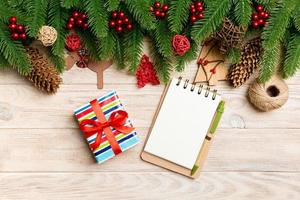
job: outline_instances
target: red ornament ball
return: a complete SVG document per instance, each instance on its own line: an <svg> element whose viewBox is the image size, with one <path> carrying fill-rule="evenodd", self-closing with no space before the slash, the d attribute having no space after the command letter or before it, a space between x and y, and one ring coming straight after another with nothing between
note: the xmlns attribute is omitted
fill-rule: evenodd
<svg viewBox="0 0 300 200"><path fill-rule="evenodd" d="M19 34L17 33L12 33L11 36L12 40L18 40L19 38Z"/></svg>
<svg viewBox="0 0 300 200"><path fill-rule="evenodd" d="M17 18L15 16L11 16L9 19L9 23L12 24L16 24L17 22Z"/></svg>
<svg viewBox="0 0 300 200"><path fill-rule="evenodd" d="M80 37L75 33L73 33L69 35L66 38L66 48L70 51L72 52L77 51L79 50L81 46L81 42Z"/></svg>
<svg viewBox="0 0 300 200"><path fill-rule="evenodd" d="M172 44L173 48L176 53L180 56L184 55L190 48L190 42L188 38L186 36L182 35L176 35L173 37Z"/></svg>
<svg viewBox="0 0 300 200"><path fill-rule="evenodd" d="M157 1L157 2L154 3L155 8L160 8L161 7L161 3Z"/></svg>

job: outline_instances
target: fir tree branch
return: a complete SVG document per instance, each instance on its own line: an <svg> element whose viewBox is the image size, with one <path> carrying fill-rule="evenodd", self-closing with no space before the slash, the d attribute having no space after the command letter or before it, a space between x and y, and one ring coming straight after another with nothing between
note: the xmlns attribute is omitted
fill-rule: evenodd
<svg viewBox="0 0 300 200"><path fill-rule="evenodd" d="M116 37L117 37L115 33L111 31L109 31L106 37L101 39L100 38L99 47L100 55L101 59L105 60L110 59L112 59L114 56L116 48Z"/></svg>
<svg viewBox="0 0 300 200"><path fill-rule="evenodd" d="M85 9L88 15L88 20L90 27L95 35L99 38L102 38L106 36L108 31L108 14L106 8L105 9L103 0L96 0L98 1L92 0L85 0L84 3Z"/></svg>
<svg viewBox="0 0 300 200"><path fill-rule="evenodd" d="M169 57L173 55L172 40L172 39L174 35L168 28L167 23L167 21L163 20L164 21L160 21L154 31L153 39L157 46L160 53L162 55L165 57Z"/></svg>
<svg viewBox="0 0 300 200"><path fill-rule="evenodd" d="M126 65L130 66L129 67L130 72L135 73L138 67L142 53L143 49L143 34L141 31L140 27L137 27L137 24L134 29L125 35L124 40L124 47L126 47L124 51L125 61Z"/></svg>
<svg viewBox="0 0 300 200"><path fill-rule="evenodd" d="M300 8L298 5L297 8L294 10L293 15L292 14L294 24L298 31L300 32Z"/></svg>
<svg viewBox="0 0 300 200"><path fill-rule="evenodd" d="M227 53L227 57L231 64L235 64L239 62L241 58L241 50L236 48L230 48Z"/></svg>
<svg viewBox="0 0 300 200"><path fill-rule="evenodd" d="M18 20L18 23L22 23L23 25L25 17L24 13L23 13L12 7L7 3L8 2L3 1L1 2L0 3L0 20L5 23L7 23L9 19L10 16L16 16Z"/></svg>
<svg viewBox="0 0 300 200"><path fill-rule="evenodd" d="M154 16L150 11L149 13L149 9L151 5L151 1L147 0L124 0L124 1L128 8L131 13L135 19L137 21L138 21L141 27L147 30L151 30L155 28L155 24L156 20Z"/></svg>
<svg viewBox="0 0 300 200"><path fill-rule="evenodd" d="M48 2L47 0L26 0L27 4L26 6L27 12L27 14L26 23L29 28L27 31L28 35L35 38L37 36L38 32L42 25L44 25L46 20L46 14Z"/></svg>
<svg viewBox="0 0 300 200"><path fill-rule="evenodd" d="M3 55L4 54L0 53L0 69L5 69L11 67L7 60L6 59Z"/></svg>
<svg viewBox="0 0 300 200"><path fill-rule="evenodd" d="M196 42L191 42L191 45L189 50L182 56L176 56L176 63L175 67L176 71L178 71L180 72L184 70L186 66L187 63L195 59L197 55L198 45L197 46Z"/></svg>
<svg viewBox="0 0 300 200"><path fill-rule="evenodd" d="M279 47L287 28L289 24L289 20L292 12L295 6L293 0L283 2L271 11L271 16L268 22L269 24L265 29L262 34L263 43L262 46L264 50L260 65L261 68L260 77L259 76L261 82L265 82L268 81L276 70L276 67L279 61L277 57L280 55L280 47Z"/></svg>
<svg viewBox="0 0 300 200"><path fill-rule="evenodd" d="M115 36L115 47L114 60L116 61L118 69L123 69L127 66L125 66L124 53L124 48L122 44L123 44L123 38L117 36L116 38Z"/></svg>
<svg viewBox="0 0 300 200"><path fill-rule="evenodd" d="M171 1L170 4L170 9L168 12L168 20L170 24L170 28L173 32L178 33L180 33L182 30L185 24L188 20L189 14L189 7L192 1L193 0L182 0L178 1Z"/></svg>
<svg viewBox="0 0 300 200"><path fill-rule="evenodd" d="M58 36L57 34L57 39L53 46L51 47L53 54L57 55L61 55L60 56L64 54L65 40L67 32L66 33L65 25L67 21L68 15L67 11L66 9L61 7L60 4L60 2L56 0L50 0L49 3L48 15L49 21L49 25L53 27L57 30Z"/></svg>
<svg viewBox="0 0 300 200"><path fill-rule="evenodd" d="M62 0L62 4L65 8L69 8L68 9L73 7L79 4L80 0Z"/></svg>
<svg viewBox="0 0 300 200"><path fill-rule="evenodd" d="M49 50L48 53L48 57L50 61L55 67L59 73L62 73L65 69L66 64L65 61L64 57L57 55L52 54Z"/></svg>
<svg viewBox="0 0 300 200"><path fill-rule="evenodd" d="M31 65L28 58L25 50L23 46L20 42L15 42L11 40L9 31L4 29L5 25L1 23L0 24L0 51L9 64L10 65L17 69L20 74L25 74L29 73L31 69Z"/></svg>
<svg viewBox="0 0 300 200"><path fill-rule="evenodd" d="M117 10L120 3L120 0L106 0L105 6L108 8L108 11L112 11Z"/></svg>
<svg viewBox="0 0 300 200"><path fill-rule="evenodd" d="M88 49L89 57L92 61L97 61L101 60L100 56L99 45L99 41L97 39L91 32L87 31L78 31L77 34L79 35L84 46Z"/></svg>
<svg viewBox="0 0 300 200"><path fill-rule="evenodd" d="M232 2L231 0L215 0L214 2L210 4L210 7L208 7L206 12L205 13L205 18L196 22L193 27L192 30L192 37L195 41L199 41L199 42L203 40L209 36L218 29L218 28L222 23L224 19L224 18L231 8Z"/></svg>
<svg viewBox="0 0 300 200"><path fill-rule="evenodd" d="M284 63L282 69L281 68L281 73L283 78L288 78L293 76L300 68L300 34L298 34L292 36L290 41L287 47L287 50Z"/></svg>
<svg viewBox="0 0 300 200"><path fill-rule="evenodd" d="M249 22L250 23L252 11L251 1L249 0L234 0L235 7L234 12L235 19L240 25L244 26L248 26Z"/></svg>

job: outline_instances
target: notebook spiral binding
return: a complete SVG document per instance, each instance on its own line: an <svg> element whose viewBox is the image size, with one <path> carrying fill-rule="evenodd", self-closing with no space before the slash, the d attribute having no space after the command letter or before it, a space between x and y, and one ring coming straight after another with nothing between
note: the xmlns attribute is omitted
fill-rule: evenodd
<svg viewBox="0 0 300 200"><path fill-rule="evenodd" d="M204 89L205 93L205 95L203 96L208 97L211 92L213 93L212 98L212 100L216 100L215 99L217 95L217 91L216 89L212 90L211 91L210 87L206 87L205 90L203 85L199 85L198 90L198 92L196 92L200 95ZM189 81L187 78L184 82L183 89L186 89L189 83ZM195 92L194 91L196 87L196 85L197 84L193 83L190 90L191 92ZM179 77L178 80L177 84L175 85L179 86L183 80L182 81L182 77Z"/></svg>

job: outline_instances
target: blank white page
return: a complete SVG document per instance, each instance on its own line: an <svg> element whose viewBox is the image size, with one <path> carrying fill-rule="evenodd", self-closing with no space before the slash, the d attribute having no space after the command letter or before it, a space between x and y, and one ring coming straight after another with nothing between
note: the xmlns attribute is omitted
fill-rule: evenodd
<svg viewBox="0 0 300 200"><path fill-rule="evenodd" d="M211 91L208 97L205 97L205 87L199 95L197 86L193 92L191 90L192 85L188 84L187 89L183 89L184 83L183 79L177 87L178 79L173 79L170 85L161 107L161 108L151 131L146 145L144 151L177 164L191 170L194 165L201 147L209 128L221 98L218 94L214 100L212 100L213 93Z"/></svg>

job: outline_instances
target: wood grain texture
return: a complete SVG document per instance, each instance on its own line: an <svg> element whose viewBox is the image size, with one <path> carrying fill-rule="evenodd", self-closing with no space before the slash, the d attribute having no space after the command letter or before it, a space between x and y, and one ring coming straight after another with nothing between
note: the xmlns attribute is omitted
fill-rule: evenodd
<svg viewBox="0 0 300 200"><path fill-rule="evenodd" d="M251 200L255 199L270 200L296 200L300 199L300 85L300 74L287 81L290 86L290 98L284 108L268 113L262 113L256 110L248 103L246 95L249 82L244 86L238 89L233 89L224 82L216 87L227 100L227 108L204 167L199 179L194 181L142 161L139 156L164 86L147 86L142 89L137 89L135 77L111 67L104 74L104 90L96 90L96 74L87 69L74 68L63 75L64 83L56 95L48 95L42 94L32 87L28 81L19 76L13 71L0 71L0 195L0 199L8 200L23 199L57 199L61 200L110 199L182 199L195 200L202 199L213 200L226 199ZM100 165L96 164L93 158L73 116L73 110L92 99L112 89L116 89L136 128L141 139L141 143L134 148ZM193 61L182 74L174 73L175 78L180 75L186 78L193 79L197 70L196 65Z"/></svg>

